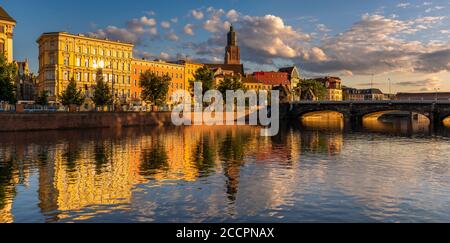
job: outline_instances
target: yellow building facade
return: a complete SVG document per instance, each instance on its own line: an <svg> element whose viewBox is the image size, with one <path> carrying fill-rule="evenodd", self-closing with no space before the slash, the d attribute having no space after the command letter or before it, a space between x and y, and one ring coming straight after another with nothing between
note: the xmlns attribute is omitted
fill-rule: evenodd
<svg viewBox="0 0 450 243"><path fill-rule="evenodd" d="M67 86L70 80L74 78L78 87L87 97L92 96L95 85L96 75L97 69L102 68L103 70L104 79L112 89L117 100L124 103L131 99L131 64L133 57L133 46L132 44L104 39L91 38L80 34L76 35L65 32L43 33L37 41L39 45L39 89L47 91L51 101L58 101L58 97L64 90Z"/></svg>
<svg viewBox="0 0 450 243"><path fill-rule="evenodd" d="M171 78L169 86L168 98L170 101L170 97L173 92L179 90L186 89L185 82L185 66L175 63L167 62L159 60L152 61L136 59L132 59L132 72L131 76L132 80L131 93L133 99L140 99L142 90L140 86L140 78L142 73L149 71L153 73L158 76L162 76L166 75Z"/></svg>
<svg viewBox="0 0 450 243"><path fill-rule="evenodd" d="M195 77L194 76L198 69L199 69L205 66L204 65L199 63L196 63L188 61L183 61L185 66L185 81L186 89L189 90L190 90L190 83L193 81L195 81Z"/></svg>
<svg viewBox="0 0 450 243"><path fill-rule="evenodd" d="M16 22L0 5L0 53L4 55L7 62L9 63L13 62L13 32L15 25L16 27Z"/></svg>

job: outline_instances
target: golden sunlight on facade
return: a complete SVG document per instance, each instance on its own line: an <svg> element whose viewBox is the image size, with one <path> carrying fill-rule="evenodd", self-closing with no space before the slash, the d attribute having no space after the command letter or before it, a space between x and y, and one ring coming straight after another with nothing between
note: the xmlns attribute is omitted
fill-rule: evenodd
<svg viewBox="0 0 450 243"><path fill-rule="evenodd" d="M0 5L0 54L3 54L5 57L7 62L9 63L13 62L13 32L15 25L16 27L16 22Z"/></svg>
<svg viewBox="0 0 450 243"><path fill-rule="evenodd" d="M166 75L170 77L171 79L169 86L169 92L167 97L169 100L171 95L174 91L186 88L185 75L185 66L179 64L161 61L160 60L150 61L145 60L133 59L132 62L132 70L131 79L132 77L131 93L133 100L140 101L141 95L142 90L140 86L140 78L141 74L147 71L150 71L156 75L161 76Z"/></svg>
<svg viewBox="0 0 450 243"><path fill-rule="evenodd" d="M131 97L131 66L133 45L121 42L87 37L81 34L77 35L70 34L66 32L53 32L51 33L45 33L36 41L39 45L39 76L40 90L47 90L51 100L56 101L59 96L67 86L70 80L74 78L77 83L78 88L88 97L93 94L96 79L95 75L98 68L103 68L104 80L107 81L110 87L114 86L115 98L122 102L128 101Z"/></svg>

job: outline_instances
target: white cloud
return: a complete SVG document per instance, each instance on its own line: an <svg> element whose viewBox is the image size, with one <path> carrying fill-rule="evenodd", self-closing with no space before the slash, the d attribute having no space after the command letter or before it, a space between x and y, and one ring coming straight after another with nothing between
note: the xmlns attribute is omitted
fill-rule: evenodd
<svg viewBox="0 0 450 243"><path fill-rule="evenodd" d="M436 77L432 77L424 80L406 81L403 81L396 84L405 88L411 88L415 90L424 91L433 91L442 85L442 80Z"/></svg>
<svg viewBox="0 0 450 243"><path fill-rule="evenodd" d="M234 9L231 9L226 15L226 16L231 22L235 22L237 21L239 17L239 13Z"/></svg>
<svg viewBox="0 0 450 243"><path fill-rule="evenodd" d="M200 20L204 18L204 15L202 11L198 10L192 10L191 13L192 16L196 19Z"/></svg>
<svg viewBox="0 0 450 243"><path fill-rule="evenodd" d="M171 27L171 23L168 21L165 21L161 22L161 27L165 29L169 29Z"/></svg>
<svg viewBox="0 0 450 243"><path fill-rule="evenodd" d="M185 34L193 36L194 34L193 27L195 27L191 24L186 24L184 28L184 30L183 28Z"/></svg>
<svg viewBox="0 0 450 243"><path fill-rule="evenodd" d="M172 41L178 41L179 39L179 38L176 33L175 30L172 29L172 30L166 33L166 38Z"/></svg>
<svg viewBox="0 0 450 243"><path fill-rule="evenodd" d="M223 21L221 16L225 13L223 9L216 9L212 7L208 7L207 12L209 14L209 18L204 22L203 27L206 30L213 33L221 32L222 31L228 29L231 24L227 21Z"/></svg>
<svg viewBox="0 0 450 243"><path fill-rule="evenodd" d="M125 27L109 26L103 29L98 29L94 32L88 33L89 36L93 36L101 38L108 38L114 40L119 40L135 44L140 44L143 38L147 37L154 38L158 35L158 32L156 26L157 23L155 19L144 16L140 18L134 18L128 21Z"/></svg>
<svg viewBox="0 0 450 243"><path fill-rule="evenodd" d="M328 58L325 60L312 61L307 55L303 55L298 63L308 70L315 72L338 72L344 70L349 70L356 74L361 74L365 75L375 73L384 73L397 71L402 72L426 72L424 73L436 72L449 69L447 64L450 60L450 46L444 43L432 42L425 44L419 41L401 38L402 35L407 35L429 27L425 26L443 19L440 17L426 17L410 21L403 21L394 19L390 19L380 15L369 15L367 14L362 17L361 21L357 22L348 30L335 36L326 38L319 47Z"/></svg>
<svg viewBox="0 0 450 243"><path fill-rule="evenodd" d="M411 6L411 3L404 2L402 3L397 4L397 7L400 8L407 8Z"/></svg>

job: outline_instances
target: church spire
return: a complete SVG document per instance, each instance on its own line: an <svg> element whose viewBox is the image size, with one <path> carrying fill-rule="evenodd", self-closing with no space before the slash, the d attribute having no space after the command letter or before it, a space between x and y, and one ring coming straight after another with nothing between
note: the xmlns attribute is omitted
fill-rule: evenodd
<svg viewBox="0 0 450 243"><path fill-rule="evenodd" d="M227 35L227 44L225 56L225 64L240 64L240 49L237 44L237 34L234 29L233 25L230 25L230 30Z"/></svg>

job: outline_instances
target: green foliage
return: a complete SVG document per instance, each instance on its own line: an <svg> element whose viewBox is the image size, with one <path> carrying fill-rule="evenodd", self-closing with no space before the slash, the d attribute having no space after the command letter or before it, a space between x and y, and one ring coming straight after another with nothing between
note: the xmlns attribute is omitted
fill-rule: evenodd
<svg viewBox="0 0 450 243"><path fill-rule="evenodd" d="M154 105L159 106L164 105L167 100L168 93L169 89L169 85L171 78L167 75L160 77L151 72L152 71L147 71L142 73L140 79L140 85L142 89L142 96L141 94L142 99Z"/></svg>
<svg viewBox="0 0 450 243"><path fill-rule="evenodd" d="M327 92L327 90L324 84L323 83L313 79L308 79L310 80L303 80L299 85L299 86L301 90L301 94L302 100L307 94L307 92L309 92L310 89L319 100L323 100L326 96Z"/></svg>
<svg viewBox="0 0 450 243"><path fill-rule="evenodd" d="M194 75L194 81L190 81L190 87L192 94L194 91L194 82L198 82L202 83L202 94L204 95L208 90L212 90L214 87L214 72L210 70L210 69L206 67L201 67L203 68L198 69Z"/></svg>
<svg viewBox="0 0 450 243"><path fill-rule="evenodd" d="M59 97L61 101L61 103L65 106L71 105L75 105L80 106L83 102L83 96L80 89L79 91L77 88L76 82L73 77L69 82L68 86L66 88Z"/></svg>
<svg viewBox="0 0 450 243"><path fill-rule="evenodd" d="M93 97L93 100L96 105L96 106L103 107L112 103L113 99L109 85L104 81L102 69L98 69L96 73L96 84Z"/></svg>
<svg viewBox="0 0 450 243"><path fill-rule="evenodd" d="M243 84L239 78L235 77L226 77L219 85L217 89L221 92L224 98L226 98L226 92L227 90L234 91L241 90L245 91L245 88Z"/></svg>
<svg viewBox="0 0 450 243"><path fill-rule="evenodd" d="M17 69L15 65L7 63L3 55L0 55L0 101L7 101L11 104L15 104L16 102L16 97L14 91L15 90L14 86L14 82L17 76Z"/></svg>
<svg viewBox="0 0 450 243"><path fill-rule="evenodd" d="M48 91L44 91L46 90L42 91L40 95L39 96L38 98L37 96L36 104L39 105L44 106L48 106L49 102L48 101Z"/></svg>

